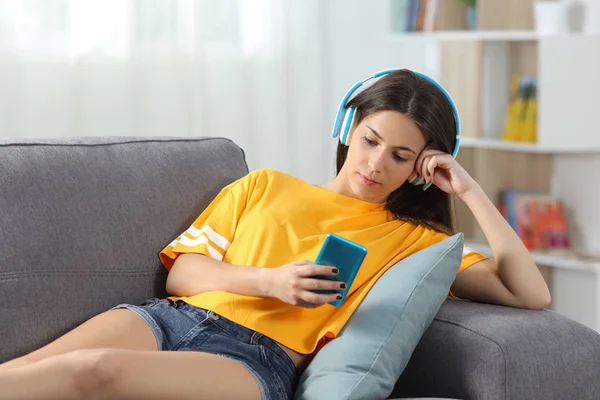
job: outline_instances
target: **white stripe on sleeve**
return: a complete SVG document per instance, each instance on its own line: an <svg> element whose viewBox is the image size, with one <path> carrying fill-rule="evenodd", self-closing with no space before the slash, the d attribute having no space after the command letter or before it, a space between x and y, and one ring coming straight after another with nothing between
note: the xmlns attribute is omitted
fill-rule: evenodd
<svg viewBox="0 0 600 400"><path fill-rule="evenodd" d="M224 237L218 233L213 230L209 225L205 225L200 229L198 229L191 225L186 232L193 237L198 237L203 233L214 243L218 246L225 252L231 243Z"/></svg>
<svg viewBox="0 0 600 400"><path fill-rule="evenodd" d="M464 257L469 254L473 252L474 252L474 250L467 246L464 246L463 251L463 257Z"/></svg>
<svg viewBox="0 0 600 400"><path fill-rule="evenodd" d="M220 252L211 245L210 245L206 236L203 235L195 239L191 239L183 235L178 242L182 245L188 247L194 247L200 244L204 244L207 248L211 257L219 261L222 261L223 257Z"/></svg>

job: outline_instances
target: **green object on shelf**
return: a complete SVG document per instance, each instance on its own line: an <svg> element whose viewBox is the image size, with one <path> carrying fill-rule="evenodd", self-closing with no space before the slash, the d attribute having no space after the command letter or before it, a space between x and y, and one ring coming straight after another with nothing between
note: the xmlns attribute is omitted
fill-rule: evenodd
<svg viewBox="0 0 600 400"><path fill-rule="evenodd" d="M467 7L468 6L472 7L476 6L476 4L477 0L463 0L463 1Z"/></svg>

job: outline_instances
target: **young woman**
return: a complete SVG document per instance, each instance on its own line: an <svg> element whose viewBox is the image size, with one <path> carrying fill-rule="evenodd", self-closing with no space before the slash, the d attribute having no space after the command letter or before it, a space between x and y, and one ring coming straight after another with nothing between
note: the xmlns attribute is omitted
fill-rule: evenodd
<svg viewBox="0 0 600 400"><path fill-rule="evenodd" d="M494 254L494 261L467 249L450 293L460 298L539 310L550 304L549 290L526 248L473 179L451 156L457 147L458 119L451 99L439 85L422 75L404 69L384 74L374 84L343 103L345 109L357 110L349 131L344 134L337 153L338 174L324 186L315 186L281 172L266 169L255 171L225 187L193 224L158 254L169 273L166 290L173 296L167 299L151 299L141 305L122 304L95 317L41 349L0 366L0 399L223 399L284 399L292 397L297 378L315 352L338 334L379 276L400 260L452 234L449 195L454 195L466 203L483 229ZM368 253L350 289L345 282L315 279L315 275L336 275L336 268L312 264L327 233L335 233L368 248ZM316 294L317 289L349 290L343 305L339 309L326 303L336 300L338 294Z"/></svg>

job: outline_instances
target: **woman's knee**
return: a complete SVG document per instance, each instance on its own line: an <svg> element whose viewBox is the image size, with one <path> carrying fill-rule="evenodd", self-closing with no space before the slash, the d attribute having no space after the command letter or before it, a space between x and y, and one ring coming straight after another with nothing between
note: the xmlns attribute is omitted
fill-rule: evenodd
<svg viewBox="0 0 600 400"><path fill-rule="evenodd" d="M100 400L113 398L113 391L116 386L116 382L118 378L118 351L111 349L84 349L74 351L65 355L67 364L70 370L71 382L75 391L80 394L81 398L97 400Z"/></svg>

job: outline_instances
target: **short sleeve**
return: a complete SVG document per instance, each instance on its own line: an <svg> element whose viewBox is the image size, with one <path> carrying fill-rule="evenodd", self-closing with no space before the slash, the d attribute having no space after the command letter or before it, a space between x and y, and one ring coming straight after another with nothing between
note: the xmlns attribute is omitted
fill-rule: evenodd
<svg viewBox="0 0 600 400"><path fill-rule="evenodd" d="M478 262L490 258L478 252L467 246L464 246L462 260L458 270L457 275L467 269L471 266ZM450 291L449 295L455 298L459 298Z"/></svg>
<svg viewBox="0 0 600 400"><path fill-rule="evenodd" d="M474 264L478 262L490 258L478 252L467 246L464 246L463 251L463 255L462 259L461 264L457 273L457 274L462 272Z"/></svg>
<svg viewBox="0 0 600 400"><path fill-rule="evenodd" d="M205 255L221 261L233 239L239 221L245 209L251 189L252 173L223 188L208 206L196 219L190 227L159 252L159 258L167 270L171 269L176 258L183 253L193 253Z"/></svg>

